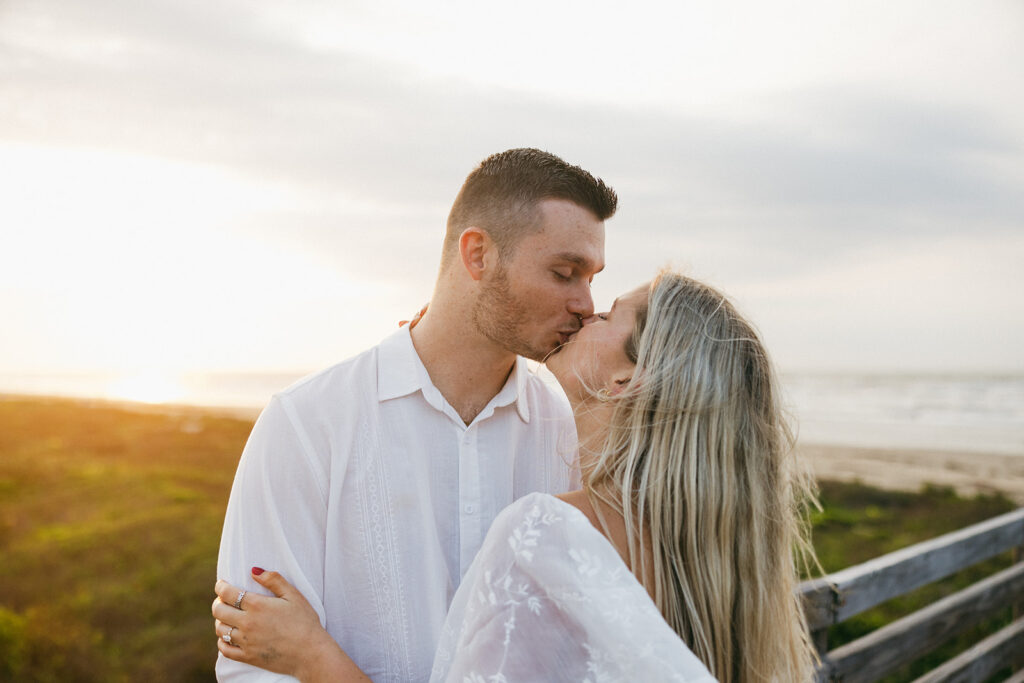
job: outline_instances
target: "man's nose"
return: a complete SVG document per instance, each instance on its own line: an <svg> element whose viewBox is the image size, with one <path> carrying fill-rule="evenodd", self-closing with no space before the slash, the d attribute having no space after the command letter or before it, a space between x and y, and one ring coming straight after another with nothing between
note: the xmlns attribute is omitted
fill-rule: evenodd
<svg viewBox="0 0 1024 683"><path fill-rule="evenodd" d="M594 303L591 294L589 282L570 303L568 311L583 320L593 317L594 313Z"/></svg>

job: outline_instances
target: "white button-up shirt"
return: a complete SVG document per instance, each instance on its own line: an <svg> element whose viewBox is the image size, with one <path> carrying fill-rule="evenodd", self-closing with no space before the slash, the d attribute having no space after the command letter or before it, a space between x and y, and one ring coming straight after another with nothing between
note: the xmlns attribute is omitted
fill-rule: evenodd
<svg viewBox="0 0 1024 683"><path fill-rule="evenodd" d="M241 457L227 509L218 564L218 576L249 590L265 593L249 576L253 565L279 571L307 597L331 635L373 681L427 681L449 602L499 510L532 491L559 493L567 490L576 437L568 404L519 359L505 385L468 427L433 385L405 326L370 350L301 381L275 396L259 417ZM274 681L291 679L218 657L218 680Z"/></svg>

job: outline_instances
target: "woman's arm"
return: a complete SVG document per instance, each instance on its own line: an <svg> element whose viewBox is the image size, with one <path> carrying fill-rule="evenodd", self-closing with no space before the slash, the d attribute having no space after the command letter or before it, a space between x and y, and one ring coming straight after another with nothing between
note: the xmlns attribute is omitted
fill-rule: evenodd
<svg viewBox="0 0 1024 683"><path fill-rule="evenodd" d="M336 682L347 683L365 683L370 681L320 624L318 615L301 593L276 572L253 568L252 575L255 581L270 590L276 597L245 593L239 609L233 607L241 590L220 579L214 588L218 596L212 607L219 650L225 657L275 672L293 676L306 683Z"/></svg>

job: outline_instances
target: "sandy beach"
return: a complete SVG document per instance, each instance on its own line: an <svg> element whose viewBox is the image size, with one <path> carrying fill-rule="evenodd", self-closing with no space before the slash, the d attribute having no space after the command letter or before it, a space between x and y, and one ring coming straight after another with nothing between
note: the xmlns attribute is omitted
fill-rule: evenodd
<svg viewBox="0 0 1024 683"><path fill-rule="evenodd" d="M818 480L859 481L867 485L893 490L916 491L926 484L950 487L964 495L1001 493L1024 506L1024 456L950 451L882 449L813 444L800 444L797 451L808 460Z"/></svg>
<svg viewBox="0 0 1024 683"><path fill-rule="evenodd" d="M949 487L964 495L1001 493L1024 507L1024 456L990 453L917 449L877 448L808 443L797 445L799 455L808 459L817 479L846 482L859 481L867 485L890 490L917 491L927 484ZM209 410L241 419L256 419L259 410L241 408L235 409L220 408ZM195 408L179 407L184 413Z"/></svg>

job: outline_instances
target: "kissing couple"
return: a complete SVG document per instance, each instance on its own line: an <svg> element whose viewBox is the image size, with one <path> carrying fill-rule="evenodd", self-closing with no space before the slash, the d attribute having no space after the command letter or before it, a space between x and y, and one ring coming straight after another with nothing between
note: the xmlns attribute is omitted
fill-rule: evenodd
<svg viewBox="0 0 1024 683"><path fill-rule="evenodd" d="M584 681L812 681L816 659L796 592L800 551L811 560L802 510L813 497L812 481L796 460L775 374L757 333L720 291L669 270L617 298L609 310L595 313L590 282L604 268L604 222L616 212L617 196L601 179L538 149L513 149L488 157L468 175L449 213L438 278L427 308L376 346L275 394L257 421L238 465L223 530L213 613L220 652L216 668L219 681L455 681L459 682ZM526 359L542 362L557 379L564 397L528 367Z"/></svg>

